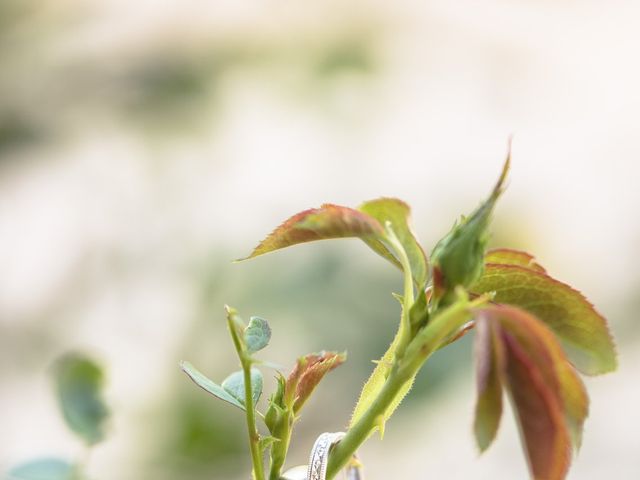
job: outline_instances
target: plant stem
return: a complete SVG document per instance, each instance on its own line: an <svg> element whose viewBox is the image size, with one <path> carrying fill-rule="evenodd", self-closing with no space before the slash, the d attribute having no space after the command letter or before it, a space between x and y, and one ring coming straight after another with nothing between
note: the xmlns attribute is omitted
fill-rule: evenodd
<svg viewBox="0 0 640 480"><path fill-rule="evenodd" d="M387 240L394 251L402 267L404 276L404 287L403 304L400 329L399 341L395 351L395 358L402 358L407 347L411 339L410 310L414 302L413 277L410 262L402 244L393 230L390 222L387 222L385 226Z"/></svg>
<svg viewBox="0 0 640 480"><path fill-rule="evenodd" d="M404 375L400 375L397 366L392 370L383 387L369 408L357 422L347 431L346 435L333 449L330 455L327 471L327 480L332 479L348 462L361 444L368 438L372 431L379 424L378 420L380 416L383 416L395 398L401 387L411 378Z"/></svg>
<svg viewBox="0 0 640 480"><path fill-rule="evenodd" d="M285 461L289 446L291 435L293 421L292 417L288 417L286 422L282 425L286 426L280 434L279 442L277 442L272 446L271 455L271 463L269 476L269 480L279 480L281 471ZM291 415L287 410L287 416Z"/></svg>
<svg viewBox="0 0 640 480"><path fill-rule="evenodd" d="M253 403L251 372L252 359L245 351L243 344L239 336L236 316L236 311L230 307L224 306L227 313L227 324L242 367L243 372L245 400L244 404L245 409L248 434L253 466L253 476L254 480L264 480L264 468L262 458L262 453L259 444L260 437L256 426L255 415L255 406Z"/></svg>
<svg viewBox="0 0 640 480"><path fill-rule="evenodd" d="M384 416L390 406L403 386L414 377L431 354L452 334L466 323L469 319L469 310L487 301L487 297L479 297L471 302L462 296L457 303L438 313L430 323L411 341L406 350L406 355L401 359L395 359L391 371L379 393L365 413L347 432L345 437L335 446L330 455L327 472L327 480L331 480L348 462L359 447L379 424L380 417Z"/></svg>
<svg viewBox="0 0 640 480"><path fill-rule="evenodd" d="M241 361L244 375L245 397L245 407L248 433L251 453L253 464L253 474L255 480L264 480L264 473L263 468L262 453L259 446L259 434L256 426L251 383L251 361L243 354L241 354Z"/></svg>

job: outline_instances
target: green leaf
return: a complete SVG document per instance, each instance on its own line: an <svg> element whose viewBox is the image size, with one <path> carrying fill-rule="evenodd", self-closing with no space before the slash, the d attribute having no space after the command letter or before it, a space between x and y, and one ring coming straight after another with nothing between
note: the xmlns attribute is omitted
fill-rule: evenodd
<svg viewBox="0 0 640 480"><path fill-rule="evenodd" d="M498 249L494 249L490 250L486 253L484 258L485 264L493 264L516 265L524 267L538 272L545 273L546 271L542 266L535 261L535 257L528 253L517 250L505 248Z"/></svg>
<svg viewBox="0 0 640 480"><path fill-rule="evenodd" d="M291 373L286 379L284 395L284 402L287 407L292 408L295 415L299 412L314 390L325 375L346 361L346 353L328 352L320 352L320 353L307 355L298 359L296 365Z"/></svg>
<svg viewBox="0 0 640 480"><path fill-rule="evenodd" d="M469 217L465 218L435 245L431 258L434 270L434 285L436 298L453 291L456 286L468 287L480 277L483 269L485 252L489 237L488 228L493 210L497 201L503 190L503 186L510 166L510 153L504 164L502 173L489 198L478 207Z"/></svg>
<svg viewBox="0 0 640 480"><path fill-rule="evenodd" d="M499 332L493 322L481 318L477 320L476 329L475 350L478 394L475 413L474 430L476 441L481 452L485 451L492 443L497 433L503 411L502 394L502 381L505 359L504 347L499 336Z"/></svg>
<svg viewBox="0 0 640 480"><path fill-rule="evenodd" d="M374 218L383 226L389 221L393 230L400 241L408 257L413 277L418 289L422 289L427 281L428 269L426 256L422 248L416 239L410 225L410 207L403 201L393 198L382 198L365 202L357 208ZM378 237L368 237L363 240L375 251L395 265L401 267L399 261L389 249Z"/></svg>
<svg viewBox="0 0 640 480"><path fill-rule="evenodd" d="M261 255L283 248L302 243L319 240L352 237L367 238L384 236L384 230L381 224L370 216L357 210L346 207L330 204L324 204L319 208L306 210L291 217L278 227L261 242L246 259L252 258Z"/></svg>
<svg viewBox="0 0 640 480"><path fill-rule="evenodd" d="M222 400L243 410L245 410L244 403L244 397L241 402L233 396L219 385L212 381L199 371L192 365L189 362L183 361L180 365L182 369L196 385L217 398Z"/></svg>
<svg viewBox="0 0 640 480"><path fill-rule="evenodd" d="M64 460L56 458L43 458L30 461L26 463L17 466L10 470L8 480L78 480L76 466Z"/></svg>
<svg viewBox="0 0 640 480"><path fill-rule="evenodd" d="M271 329L267 321L267 320L255 316L250 318L249 324L244 332L244 342L249 353L254 353L266 347L270 341L271 335Z"/></svg>
<svg viewBox="0 0 640 480"><path fill-rule="evenodd" d="M518 306L528 311L547 324L560 339L571 362L582 372L591 375L604 373L615 370L617 364L615 347L605 319L599 314L583 295L569 286L554 279L544 273L516 265L487 264L482 278L470 289L477 293L495 292L494 302L501 304L509 304Z"/></svg>
<svg viewBox="0 0 640 480"><path fill-rule="evenodd" d="M54 382L59 405L65 420L70 429L80 436L87 444L92 445L101 441L105 434L105 425L109 412L102 398L102 390L104 382L104 374L99 365L87 357L78 353L70 353L57 360L54 366Z"/></svg>
<svg viewBox="0 0 640 480"><path fill-rule="evenodd" d="M244 376L243 371L237 371L228 376L222 383L222 388L233 397L241 403L244 408L245 402L245 393ZM261 395L263 387L263 377L261 371L255 368L251 368L251 389L254 407L256 405Z"/></svg>

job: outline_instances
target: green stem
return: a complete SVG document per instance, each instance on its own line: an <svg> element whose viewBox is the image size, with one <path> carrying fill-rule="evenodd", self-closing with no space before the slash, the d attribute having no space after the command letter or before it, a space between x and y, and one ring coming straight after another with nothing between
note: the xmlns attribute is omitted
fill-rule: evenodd
<svg viewBox="0 0 640 480"><path fill-rule="evenodd" d="M469 309L486 302L487 297L480 297L471 302L462 298L455 304L438 314L416 337L407 347L404 358L395 360L390 373L378 395L365 413L347 432L345 437L334 447L329 458L327 473L327 480L331 480L349 461L357 449L380 423L379 418L385 415L401 388L414 377L431 354L452 334L465 324L469 319Z"/></svg>
<svg viewBox="0 0 640 480"><path fill-rule="evenodd" d="M358 448L369 436L373 430L379 425L379 417L383 416L395 398L399 390L410 378L405 377L400 375L398 369L394 368L390 374L378 395L368 409L358 421L347 431L346 435L333 449L330 454L326 479L331 480L338 472L344 468Z"/></svg>
<svg viewBox="0 0 640 480"><path fill-rule="evenodd" d="M260 437L256 426L255 415L255 406L253 403L251 373L252 360L246 353L242 342L238 334L235 312L232 308L225 306L227 313L227 321L229 330L243 370L245 401L244 403L245 409L248 434L253 466L253 474L254 480L264 480L264 468L262 458L262 453L259 444Z"/></svg>
<svg viewBox="0 0 640 480"><path fill-rule="evenodd" d="M402 267L404 276L404 286L403 305L400 328L399 341L395 351L395 358L403 358L405 350L411 340L410 309L414 302L413 277L410 262L405 250L402 244L393 230L390 221L385 224L386 234L386 238L389 244L393 249Z"/></svg>
<svg viewBox="0 0 640 480"><path fill-rule="evenodd" d="M269 480L279 480L281 471L284 465L290 442L293 421L290 416L283 424L284 428L282 432L279 432L279 441L273 444L271 452L271 462Z"/></svg>
<svg viewBox="0 0 640 480"><path fill-rule="evenodd" d="M253 472L255 480L264 480L264 473L263 468L262 453L259 446L260 437L256 426L251 383L251 361L242 354L241 361L244 375L245 397L245 407L248 433L251 453L253 464Z"/></svg>

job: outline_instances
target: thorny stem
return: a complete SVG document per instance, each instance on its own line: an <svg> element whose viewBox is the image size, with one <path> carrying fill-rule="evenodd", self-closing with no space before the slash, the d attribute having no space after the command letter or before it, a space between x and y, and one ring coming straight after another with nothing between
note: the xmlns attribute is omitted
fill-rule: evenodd
<svg viewBox="0 0 640 480"><path fill-rule="evenodd" d="M470 302L462 297L459 302L438 313L428 325L418 333L408 346L403 358L394 360L391 371L378 395L363 416L347 431L346 435L334 448L330 454L326 479L331 480L348 463L357 449L369 436L379 424L379 418L384 415L396 397L401 388L414 377L431 354L445 341L468 321L470 313L470 309L486 302L487 298L483 296Z"/></svg>

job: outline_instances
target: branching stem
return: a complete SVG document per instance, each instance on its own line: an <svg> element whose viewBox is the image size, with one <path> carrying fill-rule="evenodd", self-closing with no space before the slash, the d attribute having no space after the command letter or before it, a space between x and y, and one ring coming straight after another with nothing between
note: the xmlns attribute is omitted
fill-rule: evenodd
<svg viewBox="0 0 640 480"><path fill-rule="evenodd" d="M470 314L470 309L486 302L487 298L483 296L476 299L471 302L462 297L452 306L440 312L424 329L420 331L407 347L403 358L394 360L391 371L382 388L369 408L357 422L348 430L345 437L334 447L329 458L327 473L327 480L331 480L349 461L358 448L370 435L379 424L379 418L385 414L404 385L414 377L431 354L445 341L468 321Z"/></svg>

